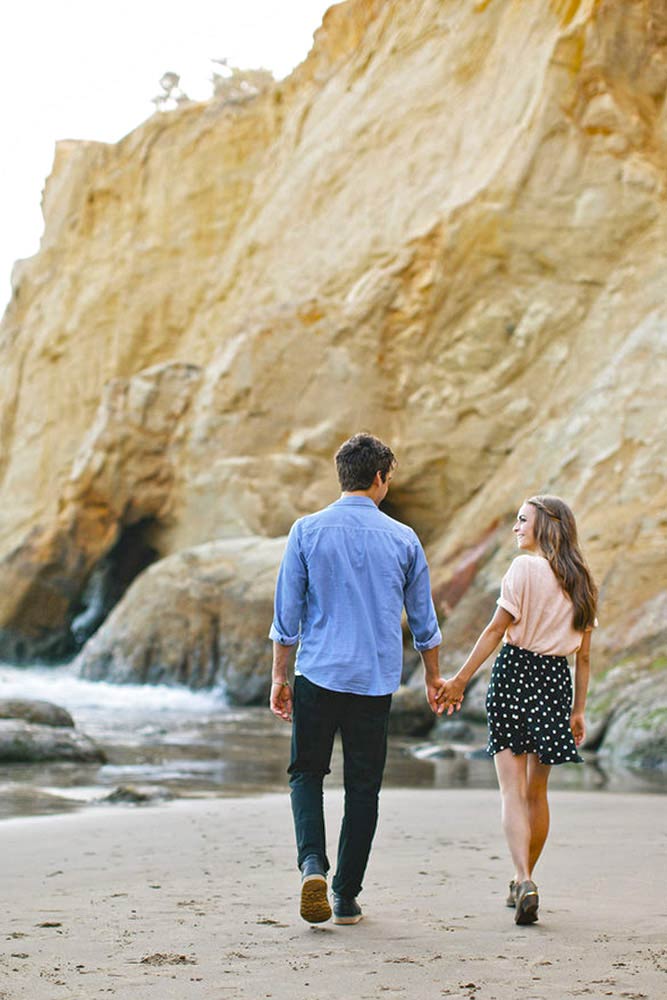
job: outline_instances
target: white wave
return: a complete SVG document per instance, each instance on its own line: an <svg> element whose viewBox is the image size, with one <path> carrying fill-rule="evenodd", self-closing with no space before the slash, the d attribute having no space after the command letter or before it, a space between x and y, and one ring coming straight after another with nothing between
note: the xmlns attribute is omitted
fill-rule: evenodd
<svg viewBox="0 0 667 1000"><path fill-rule="evenodd" d="M144 712L183 712L196 714L217 711L227 706L223 690L216 688L205 691L193 691L187 688L161 685L112 684L107 682L85 680L73 673L70 666L22 668L0 665L0 699L34 699L51 701L71 711L80 709L133 710Z"/></svg>

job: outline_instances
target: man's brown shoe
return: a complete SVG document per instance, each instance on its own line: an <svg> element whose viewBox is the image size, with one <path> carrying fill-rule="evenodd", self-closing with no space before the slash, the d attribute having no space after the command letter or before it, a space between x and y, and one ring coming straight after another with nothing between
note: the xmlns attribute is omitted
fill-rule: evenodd
<svg viewBox="0 0 667 1000"><path fill-rule="evenodd" d="M538 916L539 898L536 884L531 880L523 880L516 888L516 902L515 923L523 925L533 923L538 920Z"/></svg>
<svg viewBox="0 0 667 1000"><path fill-rule="evenodd" d="M317 923L324 922L330 919L332 915L332 910L328 900L326 874L320 859L315 855L309 855L304 861L302 867L302 880L300 904L300 916L309 923Z"/></svg>
<svg viewBox="0 0 667 1000"><path fill-rule="evenodd" d="M509 884L508 895L506 899L506 903L507 907L514 908L516 907L516 897L517 885L516 881L512 879Z"/></svg>

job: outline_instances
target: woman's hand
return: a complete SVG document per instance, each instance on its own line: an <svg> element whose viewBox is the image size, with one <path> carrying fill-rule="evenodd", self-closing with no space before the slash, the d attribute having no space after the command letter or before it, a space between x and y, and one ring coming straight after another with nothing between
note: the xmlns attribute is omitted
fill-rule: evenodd
<svg viewBox="0 0 667 1000"><path fill-rule="evenodd" d="M578 748L583 743L586 733L584 714L577 712L571 712L570 725L575 744Z"/></svg>

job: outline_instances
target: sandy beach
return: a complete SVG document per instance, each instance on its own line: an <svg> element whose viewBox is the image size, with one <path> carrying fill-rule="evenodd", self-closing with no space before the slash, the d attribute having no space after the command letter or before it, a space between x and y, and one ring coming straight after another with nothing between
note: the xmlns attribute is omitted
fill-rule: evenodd
<svg viewBox="0 0 667 1000"><path fill-rule="evenodd" d="M578 996L662 1000L667 994L667 896L666 891L667 799L660 796L554 792L552 835L537 875L542 901L538 925L518 928L503 901L511 868L499 829L498 794L488 790L387 790L382 795L380 825L362 897L365 918L358 926L306 925L298 916L298 888L288 795L187 801L146 808L96 808L64 816L11 820L0 824L4 932L0 960L1 1000L81 1000L110 995L124 1000L206 998L313 1000L383 997L554 1000ZM341 791L332 788L326 805L333 849L341 807Z"/></svg>

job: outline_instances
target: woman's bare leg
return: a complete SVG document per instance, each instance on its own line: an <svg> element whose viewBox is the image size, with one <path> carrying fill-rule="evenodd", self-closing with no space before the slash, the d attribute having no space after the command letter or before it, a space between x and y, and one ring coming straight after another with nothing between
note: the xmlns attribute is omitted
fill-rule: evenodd
<svg viewBox="0 0 667 1000"><path fill-rule="evenodd" d="M529 867L532 872L540 856L548 836L550 816L547 794L547 787L551 769L550 765L543 764L535 754L529 754L527 764L527 797L530 827Z"/></svg>
<svg viewBox="0 0 667 1000"><path fill-rule="evenodd" d="M515 756L509 748L494 754L494 760L500 788L502 803L502 825L510 852L515 865L515 878L518 883L531 878L530 850L531 842L531 827L527 793L527 755L523 754Z"/></svg>

